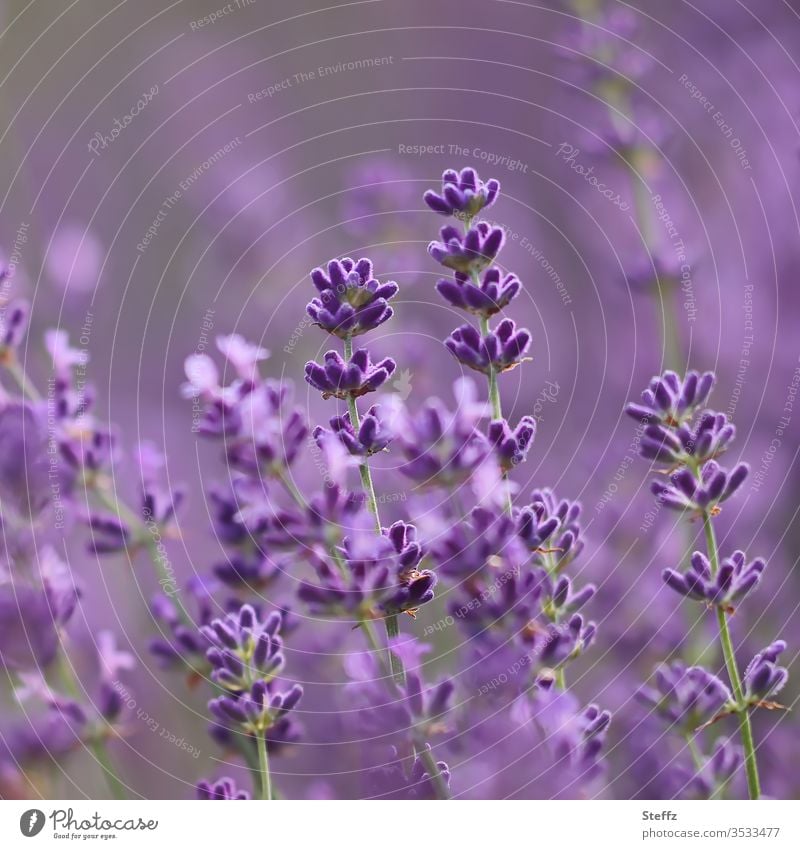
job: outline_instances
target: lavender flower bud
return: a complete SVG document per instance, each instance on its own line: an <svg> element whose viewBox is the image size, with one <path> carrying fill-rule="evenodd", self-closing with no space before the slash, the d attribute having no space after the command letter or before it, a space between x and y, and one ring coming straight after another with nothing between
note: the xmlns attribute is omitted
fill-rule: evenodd
<svg viewBox="0 0 800 849"><path fill-rule="evenodd" d="M647 424L664 424L672 427L680 425L692 418L694 412L706 403L715 382L715 376L711 371L701 375L694 371L689 372L683 380L675 372L667 371L662 376L652 378L648 388L642 393L642 404L630 403L625 410L632 418Z"/></svg>
<svg viewBox="0 0 800 849"><path fill-rule="evenodd" d="M449 168L442 174L442 189L440 195L430 190L425 192L423 199L430 209L440 214L448 216L458 214L469 220L479 213L482 209L490 207L496 200L500 187L499 181L490 178L484 185L473 168L465 168L459 173Z"/></svg>
<svg viewBox="0 0 800 849"><path fill-rule="evenodd" d="M392 420L386 415L381 405L373 405L362 417L358 433L352 426L349 413L330 419L331 431L318 426L312 434L321 449L325 438L334 434L351 456L368 457L386 449L393 439L395 434Z"/></svg>
<svg viewBox="0 0 800 849"><path fill-rule="evenodd" d="M213 782L202 780L196 785L196 796L198 800L249 800L251 797L247 791L238 789L234 780L230 778L224 777Z"/></svg>
<svg viewBox="0 0 800 849"><path fill-rule="evenodd" d="M779 639L757 654L746 668L743 678L746 704L757 705L770 699L778 693L785 685L789 676L788 670L777 665L778 656L786 649L786 643Z"/></svg>
<svg viewBox="0 0 800 849"><path fill-rule="evenodd" d="M763 560L757 559L746 565L744 551L735 551L730 557L722 561L716 575L712 577L710 564L706 556L700 552L694 552L691 558L691 566L684 574L672 569L665 569L662 575L664 582L681 595L732 611L738 604L759 582L766 565Z"/></svg>
<svg viewBox="0 0 800 849"><path fill-rule="evenodd" d="M324 367L312 361L307 363L305 369L306 382L323 393L323 398L335 397L340 399L355 398L376 390L386 382L396 368L395 360L388 358L373 364L366 348L359 348L353 355L348 364L336 351L330 351L324 355Z"/></svg>
<svg viewBox="0 0 800 849"><path fill-rule="evenodd" d="M316 324L331 333L343 339L359 335L376 328L392 317L393 311L387 302L397 294L398 286L395 282L380 283L373 276L372 261L363 258L356 262L349 258L328 262L327 275L320 267L311 272L311 279L321 295L308 304L307 311Z"/></svg>
<svg viewBox="0 0 800 849"><path fill-rule="evenodd" d="M459 362L470 368L488 375L493 371L497 373L509 370L519 365L531 343L530 331L523 329L517 330L512 319L504 319L483 338L473 325L466 324L453 331L444 343Z"/></svg>
<svg viewBox="0 0 800 849"><path fill-rule="evenodd" d="M524 462L532 444L536 430L536 420L529 416L524 416L513 431L505 419L492 421L488 429L488 438L502 471L507 472Z"/></svg>
<svg viewBox="0 0 800 849"><path fill-rule="evenodd" d="M446 267L466 275L479 274L495 260L504 242L504 231L482 221L470 228L464 236L458 228L449 225L442 228L440 232L441 242L434 241L429 244L428 251L432 258Z"/></svg>
<svg viewBox="0 0 800 849"><path fill-rule="evenodd" d="M444 278L439 280L436 285L437 291L450 305L481 317L488 318L503 310L521 291L521 283L515 274L504 274L496 267L491 267L485 271L482 278L474 280L468 275L458 272L454 275L454 279Z"/></svg>

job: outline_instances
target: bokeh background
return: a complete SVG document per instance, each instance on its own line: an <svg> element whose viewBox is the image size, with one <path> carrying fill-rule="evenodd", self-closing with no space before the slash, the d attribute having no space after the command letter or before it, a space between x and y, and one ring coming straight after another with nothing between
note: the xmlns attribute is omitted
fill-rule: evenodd
<svg viewBox="0 0 800 849"><path fill-rule="evenodd" d="M304 320L309 270L335 256L371 256L379 276L400 283L395 318L374 337L373 350L398 359L400 390L412 405L433 394L448 399L461 368L440 341L461 320L434 295L438 271L425 249L441 222L420 201L445 168L470 166L501 181L504 195L488 216L509 234L502 260L525 284L512 314L533 332L532 362L502 379L503 406L511 419L535 411L540 426L528 464L514 475L523 492L544 484L583 502L587 546L579 576L598 583L599 643L572 685L584 702L596 701L616 712L601 798L669 795L656 764L671 760L666 743L648 749L632 692L658 662L677 652L702 653L712 633L702 624L689 627L675 597L661 588L660 571L680 560L687 530L663 511L651 521L647 463L634 459L633 427L622 408L664 366L716 370L715 405L738 425L736 453L758 473L718 519L723 544L769 558L768 580L733 633L747 656L780 635L789 642L790 666L800 644L800 577L797 572L800 408L784 409L800 359L798 148L800 18L796 2L608 3L634 14L634 32L585 34L576 17L596 15L598 3L369 0L327 5L317 2L82 1L63 4L3 0L0 24L0 239L14 292L32 301L31 331L23 352L27 371L44 382L49 366L39 339L46 328L63 327L88 350L101 415L115 423L119 437L114 483L123 491L134 482L133 446L147 438L165 450L169 481L186 483L190 497L168 550L180 583L209 568L221 550L212 536L203 490L226 474L217 449L192 432L192 408L179 394L185 356L212 347L215 334L238 332L272 351L266 372L298 381L297 397L313 422L324 422L333 410L302 382L303 364L326 349L327 340ZM139 663L127 679L138 706L200 753L167 743L134 716L113 749L134 795L187 798L197 777L217 772L222 756L206 734L205 698L155 665L146 648L155 627L146 604L157 587L145 563L123 556L96 558L78 533L66 543L85 595L70 633L74 646L91 646L98 629L111 628ZM300 798L360 793L336 775L354 770L345 751L309 731L304 743L275 765L284 794ZM796 714L755 716L770 795L797 796L800 747ZM31 792L98 798L106 792L88 752L77 751ZM316 652L318 681L338 680L333 657L345 641L321 625L302 651ZM598 86L596 44L610 44L609 64L626 79L630 122L619 120L617 88ZM657 290L652 265L672 258L679 241L686 249L683 279ZM613 147L621 133L650 151L632 167ZM573 164L593 170L620 201L609 201ZM301 485L318 487L320 470L308 461L297 472ZM421 635L433 610L403 628ZM8 691L2 701L5 723L16 709ZM782 700L791 705L798 691L795 675ZM386 508L407 516L412 499ZM491 759L469 775L499 769Z"/></svg>

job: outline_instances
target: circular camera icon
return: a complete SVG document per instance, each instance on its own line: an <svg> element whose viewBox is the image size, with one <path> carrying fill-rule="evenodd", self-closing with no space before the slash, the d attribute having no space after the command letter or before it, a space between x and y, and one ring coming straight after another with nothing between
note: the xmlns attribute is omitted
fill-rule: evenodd
<svg viewBox="0 0 800 849"><path fill-rule="evenodd" d="M45 822L45 816L42 810L36 809L31 809L24 812L20 818L20 829L22 834L28 837L32 837L38 835L43 829Z"/></svg>

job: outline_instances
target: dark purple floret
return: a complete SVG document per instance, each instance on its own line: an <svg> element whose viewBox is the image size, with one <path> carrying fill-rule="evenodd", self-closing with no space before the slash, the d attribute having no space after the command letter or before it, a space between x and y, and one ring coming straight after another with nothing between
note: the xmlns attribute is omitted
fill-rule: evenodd
<svg viewBox="0 0 800 849"><path fill-rule="evenodd" d="M521 291L521 283L515 274L504 274L496 267L491 267L485 271L482 277L474 280L469 275L457 272L453 278L440 279L436 285L437 292L452 306L482 317L487 318L503 310Z"/></svg>
<svg viewBox="0 0 800 849"><path fill-rule="evenodd" d="M636 695L643 704L670 724L678 725L684 732L692 732L715 719L718 715L731 709L733 703L730 691L722 681L704 668L697 666L687 668L682 662L676 661L669 665L663 665L656 669L654 687L642 687Z"/></svg>
<svg viewBox="0 0 800 849"><path fill-rule="evenodd" d="M177 604L173 599L165 594L159 594L151 601L151 612L159 627L161 635L150 642L150 651L164 667L174 666L188 668L196 673L207 674L210 668L205 654L211 645L201 628L210 623L218 607L211 594L212 587L196 576L187 581L186 591L191 602L185 601L184 606L192 611L193 622L185 621Z"/></svg>
<svg viewBox="0 0 800 849"><path fill-rule="evenodd" d="M332 260L328 263L327 274L320 267L311 272L312 280L321 297L312 299L307 308L307 312L320 327L343 339L359 335L376 328L392 317L393 311L387 302L398 293L398 285L393 282L381 283L373 277L372 261L363 258L356 262L349 258Z"/></svg>
<svg viewBox="0 0 800 849"><path fill-rule="evenodd" d="M725 470L711 459L702 468L700 481L689 468L684 467L675 472L665 480L660 479L651 482L651 490L664 506L680 511L688 510L715 513L719 511L719 505L736 493L748 475L749 467L745 463L740 463L730 471Z"/></svg>
<svg viewBox="0 0 800 849"><path fill-rule="evenodd" d="M386 358L376 363L372 363L368 350L360 347L352 356L348 363L335 351L328 351L324 357L324 366L312 361L306 364L305 371L306 382L323 393L323 398L335 397L341 399L355 398L376 390L386 382L396 369L396 363L392 358Z"/></svg>
<svg viewBox="0 0 800 849"><path fill-rule="evenodd" d="M744 551L736 551L728 558L722 561L716 575L712 576L711 564L704 554L698 551L691 556L691 566L684 574L672 569L666 569L662 576L667 585L684 596L732 611L741 601L759 582L766 565L760 558L746 564Z"/></svg>
<svg viewBox="0 0 800 849"><path fill-rule="evenodd" d="M745 701L751 705L758 705L771 699L782 690L788 680L789 674L786 668L778 666L777 662L780 655L786 648L786 643L779 639L758 653L748 665L743 676Z"/></svg>
<svg viewBox="0 0 800 849"><path fill-rule="evenodd" d="M505 419L492 421L489 426L487 435L503 472L508 472L525 461L532 445L536 430L536 420L529 416L524 416L513 430Z"/></svg>
<svg viewBox="0 0 800 849"><path fill-rule="evenodd" d="M17 348L24 339L27 330L30 305L26 300L15 300L8 304L0 318L0 362L9 355L13 356L13 349ZM0 280L4 279L0 275Z"/></svg>
<svg viewBox="0 0 800 849"><path fill-rule="evenodd" d="M388 447L395 435L392 421L384 413L383 408L379 405L372 405L362 417L358 433L352 426L349 413L330 419L331 431L318 426L314 431L314 437L320 447L326 437L335 436L352 456L367 457L382 451Z"/></svg>
<svg viewBox="0 0 800 849"><path fill-rule="evenodd" d="M212 782L201 780L196 786L196 796L198 800L249 800L251 797L247 791L237 788L235 781L230 778L224 777Z"/></svg>
<svg viewBox="0 0 800 849"><path fill-rule="evenodd" d="M642 403L630 403L626 408L626 412L633 418L645 424L664 424L672 427L682 424L690 419L696 411L706 403L715 382L715 375L711 372L707 372L702 375L694 371L688 372L685 378L681 379L675 372L667 371L661 376L652 378L648 388L642 395Z"/></svg>
<svg viewBox="0 0 800 849"><path fill-rule="evenodd" d="M735 437L735 426L729 422L724 414L707 412L702 414L693 427L688 422L675 427L659 424L650 424L645 427L640 444L640 452L644 458L670 465L678 465L689 462L702 463L716 458L724 452Z"/></svg>
<svg viewBox="0 0 800 849"><path fill-rule="evenodd" d="M440 194L429 190L423 196L424 201L433 211L443 215L459 215L469 221L483 209L491 206L496 200L500 187L499 181L491 179L484 183L473 168L464 168L460 173L451 169L445 170L442 176L442 189Z"/></svg>
<svg viewBox="0 0 800 849"><path fill-rule="evenodd" d="M519 365L531 343L531 333L526 329L517 330L514 320L504 319L484 337L473 325L466 324L453 331L445 342L446 346L461 363L472 369L488 375L493 371L499 373L509 370Z"/></svg>
<svg viewBox="0 0 800 849"><path fill-rule="evenodd" d="M581 511L581 503L557 498L551 489L535 490L531 495L531 503L516 513L517 531L520 538L539 561L554 567L556 571L563 570L583 549L579 519Z"/></svg>
<svg viewBox="0 0 800 849"><path fill-rule="evenodd" d="M441 241L434 241L429 244L428 251L432 258L446 267L466 275L478 274L494 262L504 242L504 230L482 221L470 228L465 235L457 228L451 225L441 228L440 235Z"/></svg>
<svg viewBox="0 0 800 849"><path fill-rule="evenodd" d="M60 623L54 615L48 595L43 589L7 583L0 586L0 665L16 670L44 668L55 658L59 644L57 628Z"/></svg>

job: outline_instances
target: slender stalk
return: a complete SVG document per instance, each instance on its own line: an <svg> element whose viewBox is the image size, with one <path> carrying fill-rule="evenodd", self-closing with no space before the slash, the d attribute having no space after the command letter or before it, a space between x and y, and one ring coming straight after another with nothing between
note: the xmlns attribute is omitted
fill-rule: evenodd
<svg viewBox="0 0 800 849"><path fill-rule="evenodd" d="M125 786L118 777L103 737L93 734L88 742L94 756L100 766L112 797L116 800L122 800L127 798ZM81 697L80 690L63 644L62 645L57 656L57 672L60 683L69 696L76 701L80 701Z"/></svg>
<svg viewBox="0 0 800 849"><path fill-rule="evenodd" d="M451 798L447 784L439 768L431 750L423 745L417 752L417 756L422 760L431 779L437 799L446 800Z"/></svg>
<svg viewBox="0 0 800 849"><path fill-rule="evenodd" d="M28 378L24 369L12 351L9 355L3 358L2 364L19 388L24 396L30 400L36 402L42 401L42 397L34 385Z"/></svg>
<svg viewBox="0 0 800 849"><path fill-rule="evenodd" d="M716 611L720 640L725 664L738 710L739 728L745 756L745 769L750 799L759 799L761 794L756 754L749 711L744 701L744 692L735 657L735 653L728 623L724 610L717 606ZM717 543L712 521L708 511L703 511L703 523L708 554L711 566L712 575L716 575L719 567L719 556Z"/></svg>
<svg viewBox="0 0 800 849"><path fill-rule="evenodd" d="M273 799L266 738L266 732L261 732L256 735L258 752L260 784L260 793L259 798L262 800L271 800Z"/></svg>

